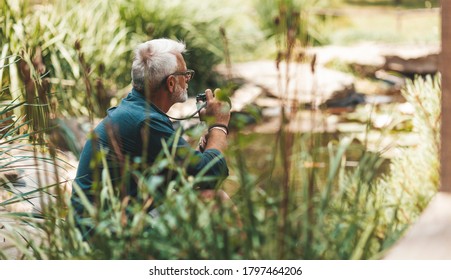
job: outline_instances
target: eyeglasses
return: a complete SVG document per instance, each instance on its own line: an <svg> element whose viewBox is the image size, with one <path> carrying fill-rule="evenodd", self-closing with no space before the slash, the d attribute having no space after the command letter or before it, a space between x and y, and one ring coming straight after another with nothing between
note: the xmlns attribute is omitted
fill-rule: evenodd
<svg viewBox="0 0 451 280"><path fill-rule="evenodd" d="M185 76L185 78L189 81L194 77L195 71L190 69L187 69L189 70L179 72L175 72L169 75L169 76L172 75L181 75Z"/></svg>

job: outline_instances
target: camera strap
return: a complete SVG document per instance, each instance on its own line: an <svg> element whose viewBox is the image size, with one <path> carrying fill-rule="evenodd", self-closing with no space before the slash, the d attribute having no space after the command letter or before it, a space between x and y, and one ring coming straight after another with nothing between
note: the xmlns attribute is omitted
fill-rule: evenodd
<svg viewBox="0 0 451 280"><path fill-rule="evenodd" d="M172 117L164 113L167 117L173 120L180 121L190 119L194 117L197 114L204 108L207 106L207 102L202 102L204 103L200 104L197 106L198 108L194 113L188 116L182 118L178 118Z"/></svg>

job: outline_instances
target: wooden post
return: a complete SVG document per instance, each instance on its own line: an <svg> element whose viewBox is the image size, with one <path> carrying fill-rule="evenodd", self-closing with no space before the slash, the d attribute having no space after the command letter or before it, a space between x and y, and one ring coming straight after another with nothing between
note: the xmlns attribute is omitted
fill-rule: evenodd
<svg viewBox="0 0 451 280"><path fill-rule="evenodd" d="M441 165L441 184L440 191L451 192L451 114L451 67L450 63L451 59L451 1L447 0L441 0L441 30L442 41L440 63L439 67L441 74L442 85L441 124L441 153L440 157Z"/></svg>

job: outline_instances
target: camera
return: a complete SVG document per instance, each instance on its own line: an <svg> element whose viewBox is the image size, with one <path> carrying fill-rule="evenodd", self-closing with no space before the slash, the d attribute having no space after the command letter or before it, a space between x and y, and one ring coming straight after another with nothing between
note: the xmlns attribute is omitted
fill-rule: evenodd
<svg viewBox="0 0 451 280"><path fill-rule="evenodd" d="M206 95L203 91L202 93L198 93L196 96L196 102L203 101L201 102L206 102Z"/></svg>

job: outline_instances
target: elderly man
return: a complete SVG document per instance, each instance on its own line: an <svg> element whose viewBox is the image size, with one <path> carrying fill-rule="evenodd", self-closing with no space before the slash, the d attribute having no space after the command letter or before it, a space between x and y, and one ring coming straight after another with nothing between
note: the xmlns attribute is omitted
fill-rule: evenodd
<svg viewBox="0 0 451 280"><path fill-rule="evenodd" d="M127 162L144 168L153 164L162 154L164 142L169 146L169 150L176 149L176 162L185 164L187 174L195 175L205 168L205 175L217 179L201 185L201 189L214 189L216 182L228 175L228 169L223 154L227 146L228 125L230 118L230 108L227 103L217 100L211 90L206 90L206 107L200 111L201 120L205 120L209 126L208 134L203 143L202 152L191 148L183 138L178 137L170 119L166 114L173 104L180 102L185 102L187 98L188 83L194 75L194 71L187 69L186 64L182 55L186 48L183 43L168 39L154 39L141 44L136 48L131 73L133 85L132 91L121 102L118 106L108 109L107 115L95 129L93 137L85 144L80 159L75 182L83 191L89 200L93 201L95 187L101 177L102 162L92 155L101 149L107 152L106 158L111 177L114 182L120 182L121 187L126 190L126 195L138 196L136 178L124 171L124 167ZM79 216L83 213L83 209L76 191L72 195L72 202Z"/></svg>

